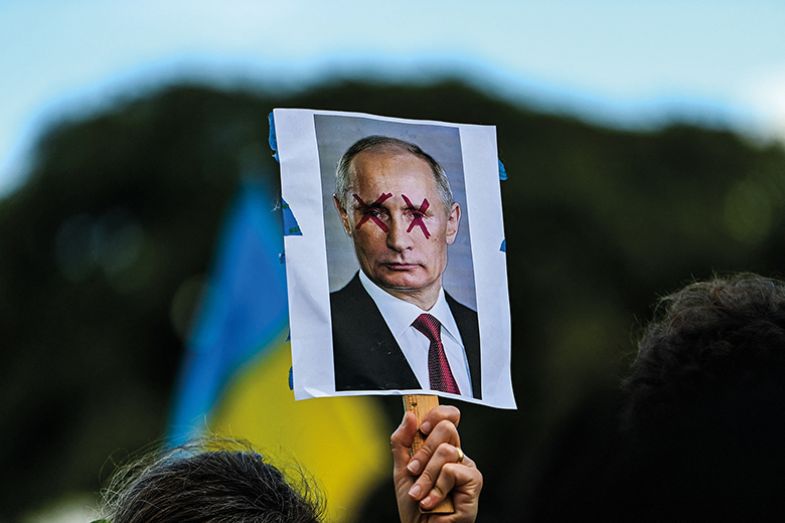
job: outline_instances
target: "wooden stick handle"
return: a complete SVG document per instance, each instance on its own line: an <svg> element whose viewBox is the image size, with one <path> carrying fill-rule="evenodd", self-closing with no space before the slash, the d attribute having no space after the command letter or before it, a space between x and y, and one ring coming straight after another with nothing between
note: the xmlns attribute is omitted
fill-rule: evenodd
<svg viewBox="0 0 785 523"><path fill-rule="evenodd" d="M438 397L434 395L425 395L418 394L414 395L403 395L404 410L413 412L417 420L417 427L421 424L428 412L439 405ZM451 498L448 496L441 502L431 510L427 510L419 509L422 514L453 514L455 511ZM424 443L421 433L418 431L415 436L411 451L412 455L421 448Z"/></svg>

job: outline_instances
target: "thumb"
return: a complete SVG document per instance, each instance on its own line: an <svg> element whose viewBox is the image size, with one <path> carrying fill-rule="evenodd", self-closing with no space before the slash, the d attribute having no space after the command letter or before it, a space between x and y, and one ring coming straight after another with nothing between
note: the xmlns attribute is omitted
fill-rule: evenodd
<svg viewBox="0 0 785 523"><path fill-rule="evenodd" d="M410 459L410 451L417 429L416 416L410 412L405 412L401 423L391 436L390 443L392 452L395 471L405 468Z"/></svg>

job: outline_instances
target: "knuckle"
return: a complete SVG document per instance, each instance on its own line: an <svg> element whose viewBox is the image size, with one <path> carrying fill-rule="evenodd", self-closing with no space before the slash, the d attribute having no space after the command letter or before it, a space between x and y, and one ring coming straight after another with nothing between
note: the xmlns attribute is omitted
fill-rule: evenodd
<svg viewBox="0 0 785 523"><path fill-rule="evenodd" d="M454 477L460 471L461 465L456 463L448 463L443 466L443 470L445 473Z"/></svg>
<svg viewBox="0 0 785 523"><path fill-rule="evenodd" d="M457 428L453 422L448 420L442 420L437 426L437 428L441 434L444 434L449 439L454 441L458 439L458 432Z"/></svg>
<svg viewBox="0 0 785 523"><path fill-rule="evenodd" d="M450 420L442 419L437 423L436 427L440 430L444 431L445 430L449 430L449 428L453 426L453 424Z"/></svg>
<svg viewBox="0 0 785 523"><path fill-rule="evenodd" d="M454 447L448 443L444 442L439 444L436 453L439 457L447 458L454 455L455 453Z"/></svg>

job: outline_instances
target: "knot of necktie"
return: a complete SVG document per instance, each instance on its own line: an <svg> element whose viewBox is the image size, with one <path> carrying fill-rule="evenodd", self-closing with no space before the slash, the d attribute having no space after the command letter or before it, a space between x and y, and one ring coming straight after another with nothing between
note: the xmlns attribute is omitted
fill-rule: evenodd
<svg viewBox="0 0 785 523"><path fill-rule="evenodd" d="M437 342L441 342L441 324L438 319L431 315L426 313L423 313L416 318L412 324L412 326L428 338L431 343Z"/></svg>

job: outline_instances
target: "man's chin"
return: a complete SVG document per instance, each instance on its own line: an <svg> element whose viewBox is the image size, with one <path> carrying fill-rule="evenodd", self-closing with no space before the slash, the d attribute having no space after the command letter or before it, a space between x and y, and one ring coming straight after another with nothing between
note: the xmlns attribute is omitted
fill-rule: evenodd
<svg viewBox="0 0 785 523"><path fill-rule="evenodd" d="M387 277L377 280L377 285L385 289L395 291L411 292L419 290L426 286L426 283L417 278L407 277Z"/></svg>

